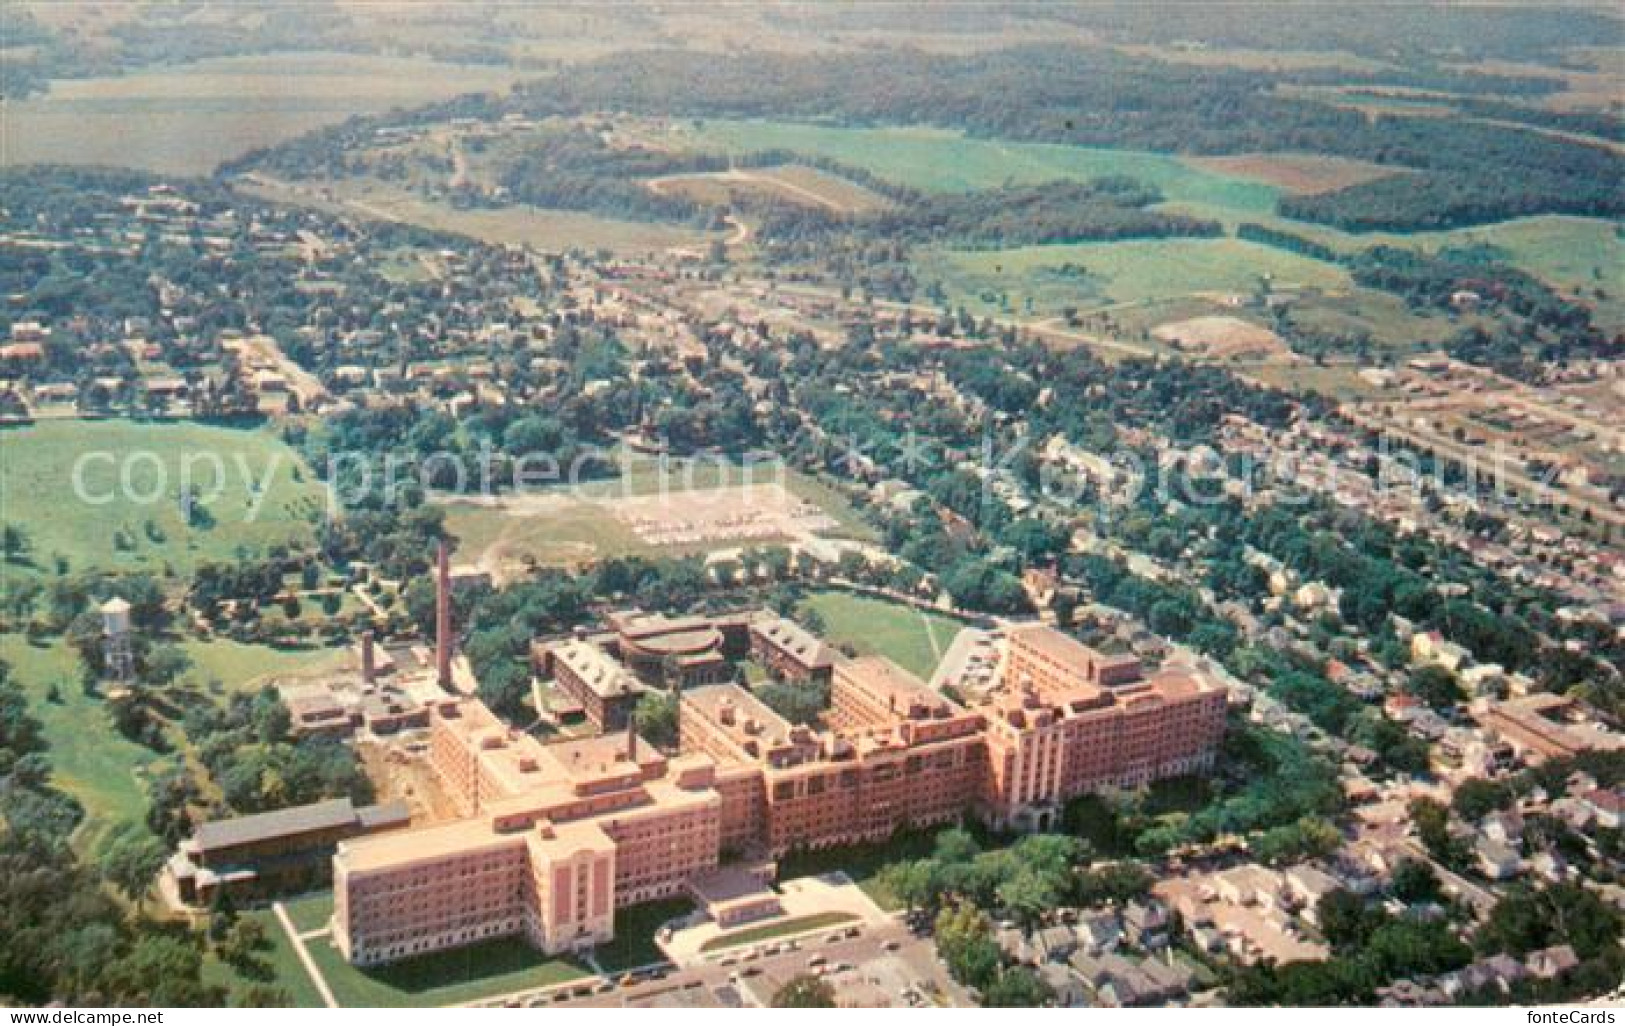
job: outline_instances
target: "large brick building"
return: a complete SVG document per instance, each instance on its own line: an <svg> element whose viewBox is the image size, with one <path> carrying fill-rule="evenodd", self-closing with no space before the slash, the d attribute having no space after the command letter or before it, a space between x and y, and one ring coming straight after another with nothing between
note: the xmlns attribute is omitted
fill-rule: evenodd
<svg viewBox="0 0 1625 1026"><path fill-rule="evenodd" d="M448 699L431 710L429 762L462 816L455 821L341 844L334 859L335 939L345 956L360 964L386 961L504 935L521 934L548 953L587 947L610 939L614 908L691 890L726 860L884 839L899 828L928 826L972 815L1002 826L1046 828L1066 799L1108 785L1133 784L1210 767L1224 728L1225 691L1193 670L1144 675L1136 660L1097 653L1047 627L1014 628L1001 640L994 684L960 705L884 658L841 660L832 666L831 703L823 728L791 724L737 684L714 684L682 693L679 756L666 757L627 731L549 745L507 727L476 700Z"/></svg>
<svg viewBox="0 0 1625 1026"><path fill-rule="evenodd" d="M629 732L547 745L505 726L478 700L449 700L431 713L430 763L465 817L453 821L341 845L334 859L334 939L347 958L359 964L378 963L509 934L521 934L549 953L588 947L610 939L615 907L674 895L718 864L722 800L714 785L715 765L702 758L667 758Z"/></svg>
<svg viewBox="0 0 1625 1026"><path fill-rule="evenodd" d="M1044 829L1054 826L1062 802L1108 786L1134 787L1161 778L1209 770L1224 732L1227 701L1226 689L1192 670L1169 670L1145 677L1137 659L1127 655L1104 655L1055 630L1034 624L1011 629L1006 640L997 684L975 707L985 716L988 768L983 814L993 826Z"/></svg>

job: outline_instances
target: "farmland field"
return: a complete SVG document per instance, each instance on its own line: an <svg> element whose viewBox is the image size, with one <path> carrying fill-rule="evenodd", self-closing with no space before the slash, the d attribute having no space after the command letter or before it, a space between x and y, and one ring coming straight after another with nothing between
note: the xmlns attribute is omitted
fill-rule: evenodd
<svg viewBox="0 0 1625 1026"><path fill-rule="evenodd" d="M90 569L186 572L203 562L234 559L239 550L255 550L286 541L309 541L326 494L295 452L267 431L177 423L50 420L0 433L5 459L0 462L0 517L28 533L35 565L48 570L55 553L67 557L72 571ZM182 475L190 475L198 504L212 521L183 522L179 501ZM84 491L76 491L75 468Z"/></svg>
<svg viewBox="0 0 1625 1026"><path fill-rule="evenodd" d="M922 678L929 678L962 625L952 618L923 611L907 605L840 591L811 593L804 601L800 609L816 613L824 625L824 636L831 644L850 647L859 655L882 654Z"/></svg>
<svg viewBox="0 0 1625 1026"><path fill-rule="evenodd" d="M1331 191L1401 173L1394 168L1353 159L1311 154L1248 154L1233 156L1193 158L1188 162L1199 168L1221 174L1264 183L1295 193L1310 194Z"/></svg>
<svg viewBox="0 0 1625 1026"><path fill-rule="evenodd" d="M782 149L828 158L863 168L887 180L922 190L954 192L1060 180L1086 180L1112 175L1128 175L1159 187L1169 201L1213 204L1239 210L1272 211L1278 192L1271 187L1201 170L1168 155L1139 151L974 139L949 130L911 127L879 128L842 128L783 122L710 120L658 135L661 144L704 151L738 153Z"/></svg>
<svg viewBox="0 0 1625 1026"><path fill-rule="evenodd" d="M246 191L276 201L297 203L336 213L418 225L433 230L457 233L498 245L528 245L546 250L603 249L624 253L657 251L677 248L702 249L715 234L679 225L616 219L583 212L518 206L495 209L459 209L398 187L368 179L293 185L257 177L243 179Z"/></svg>
<svg viewBox="0 0 1625 1026"><path fill-rule="evenodd" d="M120 76L56 81L48 94L8 104L0 125L0 164L56 163L121 165L170 174L207 174L223 161L255 147L274 144L353 115L419 105L464 93L504 89L519 77L514 71L492 67L453 65L428 60L344 54L310 53L208 59L188 64L153 68Z"/></svg>
<svg viewBox="0 0 1625 1026"><path fill-rule="evenodd" d="M1052 314L1068 305L1081 307L1144 303L1198 294L1250 294L1257 288L1261 276L1268 275L1276 286L1294 285L1333 289L1350 288L1349 276L1337 266L1245 241L1225 238L1148 240L1027 247L989 251L925 250L919 262L921 280L940 279L948 289L980 302L978 312L994 307L986 298L1005 294L1018 312L1030 296L1035 314Z"/></svg>

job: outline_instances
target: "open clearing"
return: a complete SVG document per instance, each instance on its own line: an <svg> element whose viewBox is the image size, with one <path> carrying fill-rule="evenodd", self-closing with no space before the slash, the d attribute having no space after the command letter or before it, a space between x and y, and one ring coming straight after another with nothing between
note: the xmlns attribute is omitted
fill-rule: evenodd
<svg viewBox="0 0 1625 1026"><path fill-rule="evenodd" d="M1267 184L1295 194L1312 194L1332 191L1402 173L1402 169L1349 158L1310 154L1247 154L1232 156L1190 158L1189 163L1204 170Z"/></svg>
<svg viewBox="0 0 1625 1026"><path fill-rule="evenodd" d="M107 77L56 81L46 95L8 103L0 125L0 161L5 165L44 163L120 165L169 174L207 174L220 163L253 148L274 144L354 115L420 105L465 93L507 89L521 75L495 66L447 64L426 59L323 53L214 58Z"/></svg>
<svg viewBox="0 0 1625 1026"><path fill-rule="evenodd" d="M226 638L215 638L207 641L192 639L180 646L193 659L193 668L183 676L201 684L218 681L226 693L253 691L275 679L319 674L339 667L347 656L344 649L314 647L294 649L245 644Z"/></svg>
<svg viewBox="0 0 1625 1026"><path fill-rule="evenodd" d="M0 654L28 699L30 713L40 720L49 748L54 783L80 801L87 815L75 842L83 851L95 852L103 839L121 827L143 822L148 804L145 781L149 771L162 757L118 733L102 697L82 690L78 655L61 638L34 645L19 633L0 634ZM310 672L343 659L343 652L333 649L283 650L220 639L205 641L191 639L179 645L194 663L180 678L181 686L195 685L218 701L271 676ZM222 683L220 695L202 687L213 679ZM54 685L56 699L48 697Z"/></svg>
<svg viewBox="0 0 1625 1026"><path fill-rule="evenodd" d="M859 655L883 655L922 678L929 678L963 624L949 617L924 611L908 605L841 591L825 591L811 594L800 604L802 612L814 612L824 625L823 635L831 644L852 650Z"/></svg>
<svg viewBox="0 0 1625 1026"><path fill-rule="evenodd" d="M579 565L600 558L634 555L686 555L751 545L791 542L812 534L873 540L873 533L850 503L834 488L797 472L767 466L749 474L740 466L712 461L669 461L664 471L657 459L631 460L616 479L479 499L443 496L447 528L484 568L503 578L530 562L545 566Z"/></svg>
<svg viewBox="0 0 1625 1026"><path fill-rule="evenodd" d="M736 168L720 172L673 175L648 180L649 189L662 194L680 194L702 203L717 205L737 205L740 201L763 197L800 206L825 210L841 215L865 213L884 208L888 204L885 198L855 183L804 165L788 165L759 169Z"/></svg>
<svg viewBox="0 0 1625 1026"><path fill-rule="evenodd" d="M0 657L11 666L12 678L20 684L27 697L30 713L40 720L49 749L53 783L80 801L87 815L74 842L81 851L94 854L108 834L123 826L143 823L148 804L144 779L147 770L160 758L150 750L125 738L116 730L100 696L84 694L80 681L80 665L77 655L63 640L53 640L42 646L32 644L19 634L0 635ZM58 693L55 702L46 697L54 684Z"/></svg>
<svg viewBox="0 0 1625 1026"><path fill-rule="evenodd" d="M919 261L921 281L941 280L947 288L981 302L978 313L992 306L987 297L1007 297L1014 309L1021 310L1031 297L1034 313L1053 314L1070 305L1085 308L1117 304L1136 304L1197 295L1249 295L1266 275L1277 287L1294 286L1339 290L1352 286L1347 273L1337 266L1246 241L1222 238L1145 240L1028 247L985 251L925 249Z"/></svg>
<svg viewBox="0 0 1625 1026"><path fill-rule="evenodd" d="M1195 352L1213 359L1226 360L1244 355L1255 356L1296 358L1273 330L1230 316L1206 316L1160 325L1152 331L1153 336L1178 348Z"/></svg>
<svg viewBox="0 0 1625 1026"><path fill-rule="evenodd" d="M770 941L779 938L849 924L857 921L858 917L852 913L831 911L776 921L759 926L713 938L703 943L700 949L703 953Z"/></svg>
<svg viewBox="0 0 1625 1026"><path fill-rule="evenodd" d="M190 423L60 420L0 431L0 518L23 529L30 538L33 562L47 572L56 553L68 558L70 571L93 569L189 572L202 562L234 560L239 550L262 550L272 544L309 541L326 500L325 492L294 451L267 430L227 428ZM183 478L189 475L198 505L213 522L206 526L195 511L191 526L183 521L179 502Z"/></svg>
<svg viewBox="0 0 1625 1026"><path fill-rule="evenodd" d="M518 206L495 209L460 209L369 178L310 184L280 182L257 174L238 179L239 187L265 199L306 205L340 215L414 224L433 230L457 233L496 245L526 245L549 251L606 249L619 253L644 253L677 249L703 249L707 241L720 235L671 224L614 219L582 212Z"/></svg>

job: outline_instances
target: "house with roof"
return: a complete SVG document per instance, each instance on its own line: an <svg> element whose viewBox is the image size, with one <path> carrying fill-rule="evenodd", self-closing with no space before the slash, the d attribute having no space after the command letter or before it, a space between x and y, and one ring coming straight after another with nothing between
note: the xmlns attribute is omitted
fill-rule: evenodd
<svg viewBox="0 0 1625 1026"><path fill-rule="evenodd" d="M1480 836L1474 846L1475 863L1480 872L1490 880L1501 881L1509 879L1517 874L1521 865L1521 859L1517 850L1509 845L1492 839L1486 836Z"/></svg>
<svg viewBox="0 0 1625 1026"><path fill-rule="evenodd" d="M1122 915L1123 936L1129 944L1146 951L1157 951L1166 947L1170 940L1172 917L1166 904L1160 900L1153 898L1148 900L1131 902L1125 906Z"/></svg>

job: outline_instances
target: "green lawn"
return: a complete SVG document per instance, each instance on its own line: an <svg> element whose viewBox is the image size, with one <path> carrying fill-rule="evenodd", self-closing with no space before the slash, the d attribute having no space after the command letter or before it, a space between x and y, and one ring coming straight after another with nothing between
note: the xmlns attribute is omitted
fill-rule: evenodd
<svg viewBox="0 0 1625 1026"><path fill-rule="evenodd" d="M363 969L350 965L325 937L306 941L306 946L340 1005L347 1007L425 1007L461 1004L524 989L543 987L590 975L587 969L574 961L546 956L518 937L506 937L382 966Z"/></svg>
<svg viewBox="0 0 1625 1026"><path fill-rule="evenodd" d="M767 941L780 937L810 932L855 921L858 917L850 913L840 912L823 912L769 923L736 932L731 932L708 940L700 948L703 953Z"/></svg>
<svg viewBox="0 0 1625 1026"><path fill-rule="evenodd" d="M301 933L326 928L333 913L333 895L329 890L287 899L283 903L289 918Z"/></svg>
<svg viewBox="0 0 1625 1026"><path fill-rule="evenodd" d="M242 914L260 922L268 939L268 946L258 953L264 972L247 972L221 962L211 953L206 957L203 972L204 982L222 986L235 995L253 984L269 985L280 989L286 994L291 1005L304 1008L324 1008L324 1003L297 955L290 940L271 910L261 909Z"/></svg>
<svg viewBox="0 0 1625 1026"><path fill-rule="evenodd" d="M248 690L271 677L295 675L313 672L340 665L345 658L343 650L318 647L295 649L245 644L224 637L207 640L189 639L180 645L193 660L193 668L185 675L201 683L212 679L220 681L228 693Z"/></svg>
<svg viewBox="0 0 1625 1026"><path fill-rule="evenodd" d="M590 975L590 969L575 959L544 956L519 937L501 938L365 970L348 964L325 936L304 942L339 1003L346 1007L407 1007L461 1004L526 989L543 987ZM594 959L609 974L664 960L653 939L660 925L691 912L693 905L684 899L646 903L616 912L616 939L594 951ZM296 928L302 932L321 928L332 911L332 894L325 892L305 896L285 903Z"/></svg>
<svg viewBox="0 0 1625 1026"><path fill-rule="evenodd" d="M615 920L615 938L594 951L594 958L607 973L615 973L666 960L665 956L654 943L654 935L665 923L689 914L694 908L693 903L686 899L680 898L648 902L617 910Z"/></svg>
<svg viewBox="0 0 1625 1026"><path fill-rule="evenodd" d="M87 815L76 842L82 851L93 855L105 837L119 828L144 821L148 805L145 780L163 757L121 735L114 727L102 697L85 694L80 682L80 665L76 653L60 638L35 646L20 634L0 634L0 653L27 696L31 713L41 721L48 744L54 782L81 802ZM290 652L220 640L205 642L189 640L181 644L197 664L187 675L198 680L218 677L229 692L267 674L291 672L332 662L337 656L333 650ZM57 700L47 698L54 684Z"/></svg>
<svg viewBox="0 0 1625 1026"><path fill-rule="evenodd" d="M52 572L55 553L68 557L70 572L91 569L188 572L201 562L233 560L239 551L262 550L275 543L310 541L326 495L295 452L267 430L235 429L189 423L109 421L47 421L0 432L0 493L4 522L20 526L31 540L31 557L42 572ZM182 523L179 499L182 480L189 477L213 525Z"/></svg>
<svg viewBox="0 0 1625 1026"><path fill-rule="evenodd" d="M13 679L19 682L28 698L30 711L42 724L53 769L53 782L82 803L87 817L75 842L82 852L93 855L104 838L114 829L144 821L148 805L144 779L149 768L160 759L150 750L127 739L115 729L100 697L85 695L80 684L80 665L76 654L60 639L38 648L19 634L0 635L0 656L11 666ZM46 699L51 685L57 685L58 701Z"/></svg>
<svg viewBox="0 0 1625 1026"><path fill-rule="evenodd" d="M901 604L839 591L811 593L802 603L802 611L813 611L823 621L825 639L838 646L849 646L859 655L879 654L887 657L923 678L929 678L962 625L957 620Z"/></svg>

